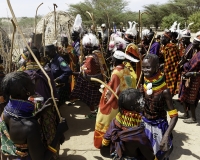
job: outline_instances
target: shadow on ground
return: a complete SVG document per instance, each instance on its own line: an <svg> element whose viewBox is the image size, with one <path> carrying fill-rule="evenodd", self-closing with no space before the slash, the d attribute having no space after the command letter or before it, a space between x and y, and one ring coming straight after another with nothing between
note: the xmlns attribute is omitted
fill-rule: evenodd
<svg viewBox="0 0 200 160"><path fill-rule="evenodd" d="M170 157L170 159L174 160L179 159L182 155L186 155L195 157L196 159L200 159L200 156L195 154L189 149L185 149L181 146L185 145L183 143L183 141L187 141L189 138L185 133L181 132L179 132L173 131L173 141L174 149Z"/></svg>
<svg viewBox="0 0 200 160"><path fill-rule="evenodd" d="M60 112L63 117L66 118L69 128L69 129L65 134L65 141L69 140L71 136L87 135L88 134L92 131L94 131L94 128L96 119L85 119L85 117L83 116L90 114L89 106L88 108L87 105L80 101L76 101L75 104L69 105L64 105L60 107Z"/></svg>

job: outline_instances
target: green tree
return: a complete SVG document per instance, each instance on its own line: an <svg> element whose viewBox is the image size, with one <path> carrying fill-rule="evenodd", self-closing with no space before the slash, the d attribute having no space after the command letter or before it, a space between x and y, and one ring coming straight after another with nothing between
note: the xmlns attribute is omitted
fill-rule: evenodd
<svg viewBox="0 0 200 160"><path fill-rule="evenodd" d="M160 25L161 21L163 16L162 17L161 11L160 9L161 5L155 4L151 4L149 5L145 5L144 8L145 10L144 11L148 13L148 17L144 20L146 20L144 24L145 25L150 25L148 26L152 25L156 27L156 31Z"/></svg>
<svg viewBox="0 0 200 160"><path fill-rule="evenodd" d="M135 20L136 16L135 12L132 12L130 11L126 8L128 4L125 0L100 0L102 1L94 0L84 0L86 1L76 4L70 5L70 6L69 10L71 14L75 16L75 15L80 14L85 25L86 24L92 24L91 20L89 16L86 12L86 11L90 11L88 12L93 13L95 20L96 24L101 25L99 24L106 23L108 27L109 25L112 27L112 23L115 22L115 24L119 26L121 21L124 24L126 24L128 20L132 21Z"/></svg>
<svg viewBox="0 0 200 160"><path fill-rule="evenodd" d="M176 20L178 24L179 23L184 24L185 22L185 18L184 17L180 17L180 16L174 13L172 13L168 16L166 16L162 19L161 28L163 29L167 28L168 30ZM184 28L183 24L182 27L183 28Z"/></svg>
<svg viewBox="0 0 200 160"><path fill-rule="evenodd" d="M189 23L194 22L193 26L192 24L190 28L192 32L196 32L200 30L200 20L199 22L200 18L200 11L198 12L197 12L193 14L190 16L189 15L188 21Z"/></svg>

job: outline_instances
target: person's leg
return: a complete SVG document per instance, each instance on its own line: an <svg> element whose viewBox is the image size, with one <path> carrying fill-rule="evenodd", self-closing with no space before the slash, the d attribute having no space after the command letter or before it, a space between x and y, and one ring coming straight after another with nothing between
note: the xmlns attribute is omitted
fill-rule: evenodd
<svg viewBox="0 0 200 160"><path fill-rule="evenodd" d="M191 116L189 116L188 106L189 104L185 102L183 104L184 114L183 115L179 115L178 118L183 119L187 119Z"/></svg>
<svg viewBox="0 0 200 160"><path fill-rule="evenodd" d="M191 118L183 120L184 123L190 123L188 124L193 123L197 123L196 119L196 115L195 112L196 108L195 104L190 104Z"/></svg>
<svg viewBox="0 0 200 160"><path fill-rule="evenodd" d="M85 116L85 118L90 118L91 119L96 118L97 113L94 106L90 106L90 108L89 106L91 114Z"/></svg>

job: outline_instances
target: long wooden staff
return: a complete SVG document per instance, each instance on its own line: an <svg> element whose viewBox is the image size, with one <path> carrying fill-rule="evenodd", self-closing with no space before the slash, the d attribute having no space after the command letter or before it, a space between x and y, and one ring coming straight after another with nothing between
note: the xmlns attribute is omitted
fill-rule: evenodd
<svg viewBox="0 0 200 160"><path fill-rule="evenodd" d="M118 100L118 97L116 93L106 84L102 81L96 78L91 78L90 77L91 81L95 81L100 83L104 85L107 89L111 91Z"/></svg>
<svg viewBox="0 0 200 160"><path fill-rule="evenodd" d="M42 36L43 50L43 56L45 57L46 56L45 51L45 46L44 48L45 44L45 20L44 18L43 25L43 32Z"/></svg>
<svg viewBox="0 0 200 160"><path fill-rule="evenodd" d="M93 27L95 27L94 15L92 14L89 11L86 11L87 14L89 14L90 17L92 21L93 24ZM110 77L109 69L108 68L104 57L104 54L102 54L103 62L105 64L107 72L109 78ZM102 52L102 46L101 46L101 52ZM96 30L95 30L95 33L96 33ZM99 41L99 42L101 42ZM99 39L98 39L99 40ZM107 76L106 77L107 77Z"/></svg>
<svg viewBox="0 0 200 160"><path fill-rule="evenodd" d="M57 35L56 26L56 8L59 7L55 4L53 4L54 6L54 18L55 30L55 41L57 39Z"/></svg>
<svg viewBox="0 0 200 160"><path fill-rule="evenodd" d="M149 51L153 42L154 39L157 33L158 32L155 32L153 37L151 41L148 49L147 54L149 54ZM143 75L142 69L140 75L140 76L138 80L138 82L136 88L137 89L139 87L141 79ZM142 61L142 57L141 56L140 61Z"/></svg>
<svg viewBox="0 0 200 160"><path fill-rule="evenodd" d="M43 3L42 3L37 7L36 11L35 20L35 29L34 40L34 44L36 48L36 32L37 18L37 12L39 8Z"/></svg>
<svg viewBox="0 0 200 160"><path fill-rule="evenodd" d="M12 55L14 42L14 38L16 31L16 27L14 22L12 18L11 20L13 27L14 31L13 29L12 40L10 54L10 59L9 72L11 72L12 64Z"/></svg>
<svg viewBox="0 0 200 160"><path fill-rule="evenodd" d="M54 104L55 107L61 123L62 119L62 117L61 116L58 108L54 97L53 90L50 79L46 72L45 71L36 57L29 46L24 36L22 31L19 26L13 10L9 0L7 0L7 3L13 18L13 20L16 26L17 27L20 34L26 46L30 52L32 56L33 57L37 64L40 68L44 74L48 81L48 82L50 89L51 96L53 100Z"/></svg>

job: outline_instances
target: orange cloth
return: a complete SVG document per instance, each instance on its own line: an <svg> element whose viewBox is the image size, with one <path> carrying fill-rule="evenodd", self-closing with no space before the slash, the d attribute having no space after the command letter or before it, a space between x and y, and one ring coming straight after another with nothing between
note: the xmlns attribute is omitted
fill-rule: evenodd
<svg viewBox="0 0 200 160"><path fill-rule="evenodd" d="M117 115L118 111L118 101L114 95L107 89L105 88L103 92L100 100L99 107L96 120L94 135L94 145L96 148L100 148L102 143L103 137L109 126L113 118ZM123 65L117 65L119 66L115 67L112 73L110 82L108 84L109 87L118 95L124 90L128 88L133 88L133 84L131 75L129 69L128 69Z"/></svg>

